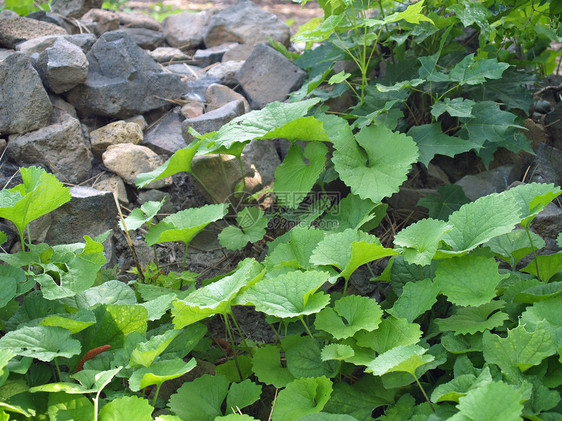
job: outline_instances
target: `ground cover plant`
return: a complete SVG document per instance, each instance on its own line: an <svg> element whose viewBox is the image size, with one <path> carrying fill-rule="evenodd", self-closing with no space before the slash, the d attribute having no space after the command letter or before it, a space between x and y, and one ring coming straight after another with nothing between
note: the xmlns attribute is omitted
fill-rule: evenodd
<svg viewBox="0 0 562 421"><path fill-rule="evenodd" d="M481 2L417 2L407 7L391 2L321 1L326 16L303 27L295 39L311 44L295 61L309 72L309 79L288 103L275 103L232 120L217 132L200 135L185 149L178 151L160 168L137 179L140 186L180 172L192 173L191 162L195 154L220 153L238 157L251 140L287 139L293 143L275 174L276 207L264 209L258 196L244 195L242 186L232 200L238 210L218 237L224 248L242 250L259 241L268 247L262 258L244 257L231 272L206 280L186 270L163 274L158 265L140 269L131 285L115 280L115 274L104 267L103 236L68 245L31 244L25 240L28 224L70 200L68 189L39 168L21 168L22 184L0 192L0 216L13 222L21 236L22 252L0 255L1 264L0 413L4 419L184 420L259 419L286 420L520 420L559 420L562 416L562 253L539 254L546 241L530 230L533 218L562 193L554 184L521 184L470 202L452 185L440 189L442 196L422 200L430 215L399 230L389 243L373 234L388 210L384 200L398 191L416 162L426 166L437 155L452 156L474 150L487 166L499 148L532 151L529 142L518 128L533 99L526 87L554 69L556 52L546 47L561 36L556 2L490 1ZM227 216L231 204L215 203L156 219L162 203L148 202L121 221L124 233L145 226L147 245L179 240L187 250L193 237L208 225ZM235 307L253 309L264 314L277 340L270 343L257 342L237 318ZM377 298L361 296L350 289L350 277L363 266L370 270L383 260L385 270L370 277L379 286ZM215 346L206 321L221 319L229 339L222 348ZM350 92L355 99L349 109L335 111L332 100ZM186 378L207 362L215 366L214 373ZM287 222L293 229L267 229L273 220ZM330 197L333 185L343 186L344 197ZM349 60L345 71L333 70L336 60ZM457 38L467 33L465 45Z"/></svg>

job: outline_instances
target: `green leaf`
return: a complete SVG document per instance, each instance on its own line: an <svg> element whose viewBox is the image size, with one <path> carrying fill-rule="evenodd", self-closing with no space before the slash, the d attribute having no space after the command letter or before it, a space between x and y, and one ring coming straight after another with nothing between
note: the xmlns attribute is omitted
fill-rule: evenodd
<svg viewBox="0 0 562 421"><path fill-rule="evenodd" d="M72 395L62 392L60 393L50 393L48 397L48 409L49 419L54 420L67 420L94 419L94 406L87 397L79 395Z"/></svg>
<svg viewBox="0 0 562 421"><path fill-rule="evenodd" d="M272 421L291 421L296 420L306 415L321 412L328 401L332 392L332 382L325 377L318 377L316 378L304 378L296 380L288 384L286 388L280 391L277 397L276 404L273 410Z"/></svg>
<svg viewBox="0 0 562 421"><path fill-rule="evenodd" d="M140 208L134 209L124 220L126 226L129 231L135 230L139 228L146 223L149 225L152 220L157 214L163 205L165 199L161 199L163 200L159 202L153 201L149 201L142 204ZM122 230L124 230L123 222L119 219L119 225Z"/></svg>
<svg viewBox="0 0 562 421"><path fill-rule="evenodd" d="M442 293L447 296L449 301L460 306L478 306L490 302L496 295L496 288L501 280L508 276L498 274L498 263L493 259L481 256L473 255L466 255L440 261L437 266L435 281L440 288Z"/></svg>
<svg viewBox="0 0 562 421"><path fill-rule="evenodd" d="M531 262L528 265L521 269L522 272L530 273L538 277L535 259L538 264L541 281L548 282L551 278L562 270L562 251L554 254L548 255L539 255Z"/></svg>
<svg viewBox="0 0 562 421"><path fill-rule="evenodd" d="M519 128L514 123L516 115L500 109L500 104L490 101L482 101L476 103L472 109L472 117L468 118L463 118L460 120L464 123L463 130L467 130L468 136L468 140L481 146L487 141L494 143L503 143L510 128Z"/></svg>
<svg viewBox="0 0 562 421"><path fill-rule="evenodd" d="M184 383L170 398L168 405L171 411L182 419L191 419L203 421L212 421L218 416L222 416L221 406L228 393L228 381L222 376L216 376L204 375L192 381Z"/></svg>
<svg viewBox="0 0 562 421"><path fill-rule="evenodd" d="M384 217L388 205L380 203L375 205L370 199L365 200L356 195L350 193L337 204L330 209L322 220L331 223L336 221L338 230L344 230L350 228L358 230L365 226L372 226L376 227Z"/></svg>
<svg viewBox="0 0 562 421"><path fill-rule="evenodd" d="M361 129L355 138L357 142L345 131L332 139L335 149L332 160L343 182L350 187L352 192L364 199L370 199L376 203L398 191L400 185L405 181L412 164L418 160L418 150L412 138L401 133L394 132L383 126L370 126Z"/></svg>
<svg viewBox="0 0 562 421"><path fill-rule="evenodd" d="M521 401L522 398L519 392L511 386L502 382L491 382L469 391L466 395L460 398L458 406L459 414L466 418L459 418L469 420L480 419L484 413L487 419L500 419L503 421L518 421L522 419L521 415L523 408Z"/></svg>
<svg viewBox="0 0 562 421"><path fill-rule="evenodd" d="M239 304L247 304L254 305L257 311L281 318L288 318L317 313L329 303L329 296L322 292L316 293L317 289L321 287L330 277L329 272L311 271L306 272L294 271L274 277L265 279L253 285L245 291L238 301Z"/></svg>
<svg viewBox="0 0 562 421"><path fill-rule="evenodd" d="M42 326L34 327L23 327L15 331L7 332L0 340L0 349L10 350L17 355L25 356L39 359L39 360L48 362L59 356L69 358L80 353L81 349L80 342L71 338L72 333L68 330L60 327Z"/></svg>
<svg viewBox="0 0 562 421"><path fill-rule="evenodd" d="M509 199L514 201L519 207L522 218L520 223L524 227L528 227L535 216L543 210L548 204L559 196L562 192L560 188L552 184L534 183L528 184L521 184L505 191L501 193Z"/></svg>
<svg viewBox="0 0 562 421"><path fill-rule="evenodd" d="M461 375L446 383L440 385L435 388L431 395L431 400L436 403L447 401L459 402L459 399L464 396L470 391L492 382L492 378L489 367L485 367L477 378L474 374L467 374Z"/></svg>
<svg viewBox="0 0 562 421"><path fill-rule="evenodd" d="M473 149L479 150L482 145L454 136L450 136L442 132L440 123L424 124L426 125L413 126L408 132L408 136L411 136L417 145L419 152L419 161L427 167L436 154L454 157L455 155L469 151Z"/></svg>
<svg viewBox="0 0 562 421"><path fill-rule="evenodd" d="M513 201L501 194L494 193L486 196L481 197L475 201L464 205L458 210L451 214L448 223L454 227L444 235L444 241L454 250L446 254L461 254L471 250L495 237L512 231L517 223L522 219L518 208Z"/></svg>
<svg viewBox="0 0 562 421"><path fill-rule="evenodd" d="M430 309L437 300L440 289L438 285L430 279L426 279L416 282L407 282L403 288L402 293L398 299L391 308L386 311L398 319L402 318L412 323L416 318Z"/></svg>
<svg viewBox="0 0 562 421"><path fill-rule="evenodd" d="M532 252L533 248L530 242L526 230L517 229L509 233L496 237L485 243L485 246L489 247L493 252L508 262L508 264L513 257L513 263L516 264L524 257ZM544 240L538 235L530 231L529 233L536 249L542 249L545 245Z"/></svg>
<svg viewBox="0 0 562 421"><path fill-rule="evenodd" d="M398 254L395 250L383 247L378 239L374 236L361 231L348 229L340 233L327 233L324 238L315 249L311 257L310 261L317 265L332 265L336 267L341 271L340 276L347 280L356 269L362 265L381 258Z"/></svg>
<svg viewBox="0 0 562 421"><path fill-rule="evenodd" d="M496 364L503 370L508 370L515 365L523 372L534 366L540 364L545 358L556 353L556 347L550 327L546 321L537 322L534 332L528 332L522 324L516 328L508 331L508 335L505 339L489 332L484 332L483 341L483 347L484 357L487 362Z"/></svg>
<svg viewBox="0 0 562 421"><path fill-rule="evenodd" d="M415 323L409 323L404 319L399 319L391 316L384 319L377 330L370 332L359 332L354 336L357 341L357 345L370 348L381 354L394 348L400 346L414 345L419 342L422 332L419 325Z"/></svg>
<svg viewBox="0 0 562 421"><path fill-rule="evenodd" d="M17 295L18 284L23 284L26 280L26 276L25 272L21 269L10 265L0 265L0 283L1 287L0 292L0 308L5 306Z"/></svg>
<svg viewBox="0 0 562 421"><path fill-rule="evenodd" d="M423 79L416 78L418 79L407 80L398 82L391 86L386 86L378 83L375 85L378 91L383 92L395 91L399 91L409 87L415 87L425 82Z"/></svg>
<svg viewBox="0 0 562 421"><path fill-rule="evenodd" d="M413 4L409 5L405 11L393 14L385 17L383 23L389 23L396 22L403 19L407 22L419 24L422 21L427 21L433 24L432 20L421 13L424 4L424 0L422 0Z"/></svg>
<svg viewBox="0 0 562 421"><path fill-rule="evenodd" d="M115 280L111 280L98 286L90 288L74 297L77 309L89 309L98 305L108 304L125 305L133 305L137 303L136 297L134 291L128 285L123 282Z"/></svg>
<svg viewBox="0 0 562 421"><path fill-rule="evenodd" d="M415 377L415 372L417 368L434 360L434 356L430 354L424 355L428 350L417 345L402 345L393 348L377 356L371 363L367 365L366 371L378 376L381 376L387 373L398 372L406 372Z"/></svg>
<svg viewBox="0 0 562 421"><path fill-rule="evenodd" d="M474 106L476 102L468 99L460 98L455 98L451 100L450 98L445 98L444 101L439 101L432 105L431 114L436 118L446 112L453 117L471 117L472 113L471 111L473 106Z"/></svg>
<svg viewBox="0 0 562 421"><path fill-rule="evenodd" d="M181 241L188 245L192 238L210 223L224 217L227 212L227 204L215 204L213 205L206 205L199 208L186 209L168 216L156 225L151 226L145 238L146 242L150 246L160 242L177 241Z"/></svg>
<svg viewBox="0 0 562 421"><path fill-rule="evenodd" d="M138 421L151 421L154 408L150 405L146 399L134 396L125 396L114 400L113 400L101 408L99 415L99 421L112 421L128 419Z"/></svg>
<svg viewBox="0 0 562 421"><path fill-rule="evenodd" d="M403 229L395 235L394 242L406 261L411 264L415 264L423 266L430 264L442 240L444 234L450 230L452 226L443 221L431 219L423 219Z"/></svg>
<svg viewBox="0 0 562 421"><path fill-rule="evenodd" d="M337 371L337 364L334 362L321 360L321 347L317 340L309 336L303 337L295 335L289 335L282 339L281 343L285 353L287 368L292 375L296 378L307 377L314 377L325 376L329 378L334 376Z"/></svg>
<svg viewBox="0 0 562 421"><path fill-rule="evenodd" d="M351 75L350 73L346 73L345 71L342 71L338 73L333 75L328 81L328 85L338 84L343 82L348 79Z"/></svg>
<svg viewBox="0 0 562 421"><path fill-rule="evenodd" d="M321 353L321 357L322 361L339 360L344 360L353 357L355 353L352 347L348 345L342 344L333 343L328 345L327 345L322 349Z"/></svg>
<svg viewBox="0 0 562 421"><path fill-rule="evenodd" d="M360 330L373 331L379 326L382 318L382 311L376 300L355 295L349 295L341 298L335 302L334 307L327 307L317 314L315 321L315 327L330 333L335 339L342 339L350 337Z"/></svg>
<svg viewBox="0 0 562 421"><path fill-rule="evenodd" d="M238 383L233 383L229 390L226 403L226 413L234 412L238 412L239 410L251 405L260 399L262 390L262 386L255 383L248 379Z"/></svg>
<svg viewBox="0 0 562 421"><path fill-rule="evenodd" d="M169 176L182 172L187 172L191 173L191 167L192 161L202 142L196 142L187 147L179 150L178 150L163 164L159 167L151 172L139 174L135 181L138 187L141 188L145 187L151 182L163 179Z"/></svg>
<svg viewBox="0 0 562 421"><path fill-rule="evenodd" d="M91 311L82 309L75 313L71 313L58 315L47 316L40 324L44 326L58 326L70 330L74 334L83 330L96 323L96 319L94 313Z"/></svg>
<svg viewBox="0 0 562 421"><path fill-rule="evenodd" d="M58 208L71 199L68 187L64 187L53 174L49 174L43 169L32 166L28 168L19 168L23 182L12 189L5 189L0 192L0 217L8 219L13 222L22 237L27 225L32 221Z"/></svg>
<svg viewBox="0 0 562 421"><path fill-rule="evenodd" d="M163 360L154 362L150 367L145 367L135 370L129 379L129 386L132 391L138 391L148 386L153 385L159 386L166 381L181 377L182 376L196 367L196 360L192 359L187 362L179 358L176 358L171 360Z"/></svg>
<svg viewBox="0 0 562 421"><path fill-rule="evenodd" d="M470 200L465 194L461 186L453 184L440 186L437 189L439 196L433 195L429 195L422 198L418 201L417 206L421 206L426 207L429 211L429 216L440 220L447 221L450 215L459 209L465 204L470 202Z"/></svg>
<svg viewBox="0 0 562 421"><path fill-rule="evenodd" d="M461 85L477 85L483 83L488 79L501 79L503 73L510 65L506 63L498 62L497 59L484 59L474 60L474 54L469 54L462 59L449 73L449 77L451 81L457 82Z"/></svg>
<svg viewBox="0 0 562 421"><path fill-rule="evenodd" d="M259 381L266 384L270 384L279 389L283 388L296 378L291 374L287 368L281 365L280 356L280 350L277 345L267 344L255 350L252 361L253 370Z"/></svg>
<svg viewBox="0 0 562 421"><path fill-rule="evenodd" d="M322 142L310 142L305 147L304 152L299 144L294 144L283 161L277 168L275 172L275 176L274 191L281 206L288 207L292 209L297 208L302 201L310 191L318 179L319 175L324 169L328 148Z"/></svg>
<svg viewBox="0 0 562 421"><path fill-rule="evenodd" d="M303 42L307 43L316 42L321 42L327 39L335 32L340 32L339 27L344 25L347 21L345 14L339 14L335 15L332 15L328 17L313 28L308 28L304 31L299 31L292 39L293 42Z"/></svg>
<svg viewBox="0 0 562 421"><path fill-rule="evenodd" d="M314 266L310 261L313 251L324 237L324 231L312 227L308 228L297 226L287 233L288 242L274 245L276 243L270 243L268 260L275 266L280 265L293 266L297 268L310 269Z"/></svg>
<svg viewBox="0 0 562 421"><path fill-rule="evenodd" d="M225 314L230 311L230 307L233 300L236 296L243 288L248 287L262 278L264 273L260 264L253 259L247 259L240 264L238 268L234 273L206 286L194 291L183 300L178 300L173 303L172 315L175 328L179 329L215 314Z"/></svg>
<svg viewBox="0 0 562 421"><path fill-rule="evenodd" d="M524 290L518 293L514 298L514 302L532 303L540 301L548 300L555 297L562 295L562 281L558 281L547 284L542 284L531 287Z"/></svg>
<svg viewBox="0 0 562 421"><path fill-rule="evenodd" d="M132 367L141 366L148 367L151 365L155 358L162 354L175 337L179 335L180 331L177 330L165 331L162 335L152 336L148 341L139 343L132 352L129 364Z"/></svg>
<svg viewBox="0 0 562 421"><path fill-rule="evenodd" d="M482 352L482 335L478 334L474 335L457 335L451 332L444 335L441 339L441 343L445 349L449 352L453 354L464 354L470 352Z"/></svg>
<svg viewBox="0 0 562 421"><path fill-rule="evenodd" d="M521 323L526 325L529 330L534 330L541 321L546 321L550 326L558 345L562 347L562 313L560 310L562 303L562 298L559 294L557 297L542 301L535 302L532 306L527 307L521 316Z"/></svg>
<svg viewBox="0 0 562 421"><path fill-rule="evenodd" d="M253 375L252 366L252 358L248 355L240 355L237 357L238 365L234 359L226 361L226 362L215 367L215 375L221 375L225 377L230 382L239 382L243 379L246 379Z"/></svg>
<svg viewBox="0 0 562 421"><path fill-rule="evenodd" d="M474 24L478 26L486 33L491 30L488 20L494 14L482 4L464 0L447 8L447 10L453 11L460 21L462 22L463 26L468 27Z"/></svg>
<svg viewBox="0 0 562 421"><path fill-rule="evenodd" d="M238 214L236 220L239 226L229 226L222 230L218 237L220 244L225 247L231 250L236 250L246 246L249 242L253 243L262 239L266 232L268 221L264 216L264 212L259 207L249 206L242 209Z"/></svg>
<svg viewBox="0 0 562 421"><path fill-rule="evenodd" d="M475 307L470 307L458 308L453 315L445 319L435 319L441 331L453 331L457 334L473 334L501 326L508 317L506 313L497 310L501 309L506 304L501 301L494 301Z"/></svg>

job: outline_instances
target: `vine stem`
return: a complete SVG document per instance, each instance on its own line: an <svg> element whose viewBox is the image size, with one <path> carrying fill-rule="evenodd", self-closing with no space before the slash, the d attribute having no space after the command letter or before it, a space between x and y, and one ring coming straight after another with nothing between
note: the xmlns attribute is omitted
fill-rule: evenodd
<svg viewBox="0 0 562 421"><path fill-rule="evenodd" d="M430 400L421 384L416 376L412 374L424 397L428 403L433 412L435 413L435 410Z"/></svg>
<svg viewBox="0 0 562 421"><path fill-rule="evenodd" d="M304 320L304 319L301 315L299 318L304 327L308 334L312 339L315 339L310 330L308 326Z"/></svg>
<svg viewBox="0 0 562 421"><path fill-rule="evenodd" d="M540 277L538 260L537 259L536 248L532 239L528 226L524 226L526 232L532 248L533 252L534 259L537 273L537 278L540 282L541 281Z"/></svg>
<svg viewBox="0 0 562 421"><path fill-rule="evenodd" d="M61 373L60 368L58 362L58 357L55 357L54 360L57 373L59 383L61 380Z"/></svg>
<svg viewBox="0 0 562 421"><path fill-rule="evenodd" d="M247 343L245 334L244 333L238 323L231 309L230 309L229 313L228 313L232 319L239 334L242 339L242 341L247 352L250 352L250 349Z"/></svg>
<svg viewBox="0 0 562 421"><path fill-rule="evenodd" d="M156 389L154 398L152 404L154 407L155 405L156 401L158 397L160 389L162 385L162 383L158 384Z"/></svg>
<svg viewBox="0 0 562 421"><path fill-rule="evenodd" d="M223 313L223 316L227 330L231 343L233 350L234 362L240 378L240 381L243 381L243 378L239 364L237 356L237 349L229 322L228 323L228 318L226 313Z"/></svg>

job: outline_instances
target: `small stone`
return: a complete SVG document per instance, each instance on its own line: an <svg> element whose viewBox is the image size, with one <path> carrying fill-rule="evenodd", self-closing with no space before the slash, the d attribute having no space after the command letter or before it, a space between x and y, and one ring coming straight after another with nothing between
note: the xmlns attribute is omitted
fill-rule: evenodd
<svg viewBox="0 0 562 421"><path fill-rule="evenodd" d="M181 113L187 118L192 119L201 116L203 113L205 106L204 102L200 100L190 98L188 103L183 105L181 108Z"/></svg>
<svg viewBox="0 0 562 421"><path fill-rule="evenodd" d="M245 113L249 112L250 108L248 103L246 99L240 94L228 87L220 84L213 84L208 87L206 94L206 98L207 104L205 108L207 112L215 110L225 105L230 102L234 101L239 100L243 101L244 105L244 109Z"/></svg>
<svg viewBox="0 0 562 421"><path fill-rule="evenodd" d="M205 49L199 49L194 53L193 59L196 63L198 65L202 67L206 67L212 64L220 62L225 53L232 48L239 44L237 43L226 43L220 45Z"/></svg>
<svg viewBox="0 0 562 421"><path fill-rule="evenodd" d="M146 14L142 12L138 11L130 11L126 12L117 12L120 24L126 27L131 28L143 28L155 31L162 31L162 27L161 23L157 20Z"/></svg>
<svg viewBox="0 0 562 421"><path fill-rule="evenodd" d="M134 123L138 125L140 127L141 131L144 131L148 126L148 122L147 124L146 120L143 115L136 115L138 116L134 116L124 120L126 121L124 122L130 123Z"/></svg>
<svg viewBox="0 0 562 421"><path fill-rule="evenodd" d="M222 84L233 87L237 85L238 81L236 77L237 72L240 70L244 62L240 61L229 61L225 62L219 63L211 67L207 72L207 76L214 78L218 78Z"/></svg>
<svg viewBox="0 0 562 421"><path fill-rule="evenodd" d="M50 10L54 13L61 15L68 18L79 18L91 9L97 9L102 8L103 0L52 0Z"/></svg>
<svg viewBox="0 0 562 421"><path fill-rule="evenodd" d="M128 204L129 202L125 185L123 181L119 176L110 174L104 174L100 177L99 177L92 187L100 191L110 191L117 197L120 202L124 204Z"/></svg>
<svg viewBox="0 0 562 421"><path fill-rule="evenodd" d="M35 53L42 53L45 49L53 46L58 39L63 39L81 48L84 53L88 52L97 39L95 35L87 33L82 34L68 35L49 35L32 39L17 45L16 50L27 55L31 55Z"/></svg>
<svg viewBox="0 0 562 421"><path fill-rule="evenodd" d="M533 220L531 224L532 230L544 238L556 238L562 231L562 209L554 203L549 203Z"/></svg>
<svg viewBox="0 0 562 421"><path fill-rule="evenodd" d="M251 54L255 46L252 44L239 44L229 50L223 55L222 60L223 62L230 61L245 61Z"/></svg>
<svg viewBox="0 0 562 421"><path fill-rule="evenodd" d="M54 108L57 108L67 113L72 116L72 117L78 119L77 115L76 110L72 105L64 100L60 97L50 93L49 97L52 104Z"/></svg>
<svg viewBox="0 0 562 421"><path fill-rule="evenodd" d="M40 37L48 35L67 34L66 30L56 25L38 21L24 17L14 17L8 18L0 19L0 47L4 47L14 49L18 43L24 42L34 38Z"/></svg>
<svg viewBox="0 0 562 421"><path fill-rule="evenodd" d="M0 19L9 18L19 17L18 13L8 9L6 9L1 11L0 12Z"/></svg>
<svg viewBox="0 0 562 421"><path fill-rule="evenodd" d="M549 101L543 100L539 100L535 102L534 106L534 110L539 113L544 114L546 114L552 110L552 105Z"/></svg>
<svg viewBox="0 0 562 421"><path fill-rule="evenodd" d="M98 37L103 34L107 32L114 31L119 29L119 18L117 13L108 10L98 9L92 9L82 16L81 21L93 21L95 25L94 28L95 33Z"/></svg>
<svg viewBox="0 0 562 421"><path fill-rule="evenodd" d="M553 140L553 146L557 148L562 149L562 102L558 102L552 111L546 114L544 121L545 127L548 133Z"/></svg>
<svg viewBox="0 0 562 421"><path fill-rule="evenodd" d="M101 156L109 146L119 144L128 143L136 145L141 144L143 140L143 132L139 125L135 123L128 123L122 120L120 120L109 124L91 132L90 135L90 140L92 147L92 151L95 156Z"/></svg>
<svg viewBox="0 0 562 421"><path fill-rule="evenodd" d="M167 42L170 46L187 50L197 48L202 44L205 31L212 15L212 12L207 11L203 11L199 13L183 12L166 17L163 21L163 32Z"/></svg>
<svg viewBox="0 0 562 421"><path fill-rule="evenodd" d="M160 63L166 64L170 64L174 62L190 60L190 57L177 48L169 47L158 47L149 53L153 59Z"/></svg>
<svg viewBox="0 0 562 421"><path fill-rule="evenodd" d="M175 63L165 66L166 70L173 73L186 76L190 78L196 78L202 71L201 67L186 64L186 63Z"/></svg>
<svg viewBox="0 0 562 421"><path fill-rule="evenodd" d="M191 127L200 134L204 134L213 131L217 131L225 124L244 113L244 105L242 101L238 100L229 103L224 106L195 118L185 120L182 124L182 133L185 140L189 145L195 138L188 131L190 127Z"/></svg>
<svg viewBox="0 0 562 421"><path fill-rule="evenodd" d="M455 183L461 186L469 199L474 201L480 197L494 193L498 193L505 190L514 182L521 179L522 174L519 165L507 165L473 175L466 175Z"/></svg>
<svg viewBox="0 0 562 421"><path fill-rule="evenodd" d="M181 125L183 120L181 117L180 108L178 106L162 118L147 131L144 137L144 146L147 146L159 154L166 155L171 155L180 149L184 148L187 146L185 141L182 136L182 130Z"/></svg>
<svg viewBox="0 0 562 421"><path fill-rule="evenodd" d="M164 42L164 37L161 32L148 29L144 28L123 28L119 30L124 32L141 48L149 50L153 50Z"/></svg>
<svg viewBox="0 0 562 421"><path fill-rule="evenodd" d="M126 143L111 146L103 153L102 158L103 163L107 169L117 174L128 184L135 186L136 179L139 174L149 172L155 170L163 163L161 157L147 147ZM154 188L158 189L172 184L172 178L168 177L164 179L155 181L146 186L147 189Z"/></svg>
<svg viewBox="0 0 562 421"><path fill-rule="evenodd" d="M533 174L531 181L542 183L552 183L559 186L562 185L562 151L556 148L549 146L545 143L542 143L538 146L535 158L533 162L531 174Z"/></svg>

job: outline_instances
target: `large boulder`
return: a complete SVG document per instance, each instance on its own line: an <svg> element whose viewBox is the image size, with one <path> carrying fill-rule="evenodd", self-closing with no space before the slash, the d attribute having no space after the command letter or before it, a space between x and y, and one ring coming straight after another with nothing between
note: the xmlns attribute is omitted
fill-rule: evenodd
<svg viewBox="0 0 562 421"><path fill-rule="evenodd" d="M21 134L35 130L47 124L52 108L48 95L43 86L37 72L31 65L28 57L19 53L13 53L0 63L0 134Z"/></svg>
<svg viewBox="0 0 562 421"><path fill-rule="evenodd" d="M210 21L207 28L204 39L205 46L208 48L222 44L226 42L237 42L241 44L256 44L268 41L267 36L287 46L289 45L290 33L289 27L281 21L273 14L260 8L249 0L240 0L235 4L222 10L213 16Z"/></svg>
<svg viewBox="0 0 562 421"><path fill-rule="evenodd" d="M169 45L173 47L185 49L194 49L202 45L203 41L203 35L211 19L212 13L208 11L203 11L199 13L183 12L166 17L163 21L163 32Z"/></svg>
<svg viewBox="0 0 562 421"><path fill-rule="evenodd" d="M92 169L92 155L85 142L79 121L63 111L54 109L48 125L35 131L20 135L10 135L7 150L8 155L20 165L26 165L38 163L48 168L54 173L60 176L65 181L72 183L79 183L91 177Z"/></svg>
<svg viewBox="0 0 562 421"><path fill-rule="evenodd" d="M161 98L172 99L179 99L187 92L188 88L178 75L167 73L143 50L139 47L124 33L119 30L102 35L91 49L87 56L89 63L89 73L85 82L71 90L68 95L68 100L81 112L97 115L125 118L140 114L163 107L167 103Z"/></svg>
<svg viewBox="0 0 562 421"><path fill-rule="evenodd" d="M51 5L51 12L61 15L68 18L79 18L91 9L96 8L101 8L104 0L52 0Z"/></svg>
<svg viewBox="0 0 562 421"><path fill-rule="evenodd" d="M0 19L0 47L15 48L17 44L31 39L48 35L67 34L66 30L56 25L31 19L24 17L13 17L9 18Z"/></svg>

